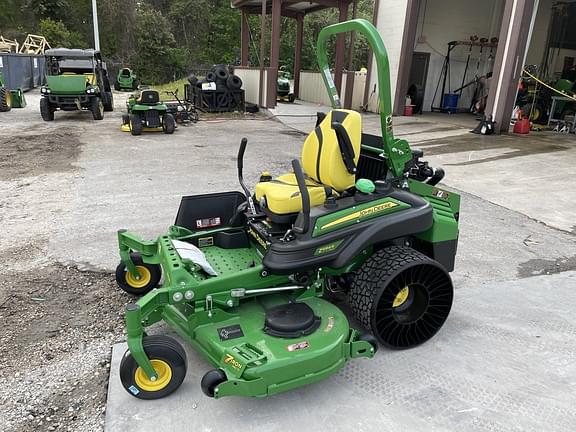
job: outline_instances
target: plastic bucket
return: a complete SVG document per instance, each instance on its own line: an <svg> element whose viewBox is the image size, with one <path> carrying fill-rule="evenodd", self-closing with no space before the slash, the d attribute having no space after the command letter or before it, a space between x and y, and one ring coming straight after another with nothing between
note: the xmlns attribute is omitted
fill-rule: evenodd
<svg viewBox="0 0 576 432"><path fill-rule="evenodd" d="M458 107L459 95L457 94L444 94L443 99L443 104L442 108L447 111L451 113L453 113L457 111Z"/></svg>
<svg viewBox="0 0 576 432"><path fill-rule="evenodd" d="M405 105L404 112L404 116L412 116L413 114L414 105Z"/></svg>

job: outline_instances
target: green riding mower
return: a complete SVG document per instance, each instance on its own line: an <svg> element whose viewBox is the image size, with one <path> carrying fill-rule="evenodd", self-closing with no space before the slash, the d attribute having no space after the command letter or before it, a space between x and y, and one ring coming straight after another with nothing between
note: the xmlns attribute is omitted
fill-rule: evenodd
<svg viewBox="0 0 576 432"><path fill-rule="evenodd" d="M139 85L139 81L136 76L136 75L131 69L127 68L123 68L118 72L114 86L116 91L133 91L138 89Z"/></svg>
<svg viewBox="0 0 576 432"><path fill-rule="evenodd" d="M317 126L304 142L300 160L292 160L293 171L275 178L264 172L252 193L243 181L243 160L248 140L241 140L237 163L239 182L244 192L229 192L183 197L174 226L151 242L125 230L117 231L121 261L116 271L116 281L126 292L143 297L126 307L127 349L120 366L121 383L130 394L140 399L156 399L172 393L183 382L187 368L186 352L177 340L163 335L148 336L145 328L163 320L215 367L204 374L200 386L206 395L217 398L233 395L263 397L313 383L334 374L352 359L373 357L379 345L394 349L411 348L432 338L448 318L453 298L453 287L449 273L453 270L458 238L459 196L436 187L445 174L421 159L423 153L411 150L407 142L393 137L388 56L377 30L367 20L355 20L323 28L318 38L318 61L334 110L318 116ZM364 34L377 58L382 137L362 133L362 116L357 112L341 109L340 102L328 65L325 45L329 36L354 30ZM328 299L336 292L347 297L353 314L364 330L352 328L345 313Z"/></svg>
<svg viewBox="0 0 576 432"><path fill-rule="evenodd" d="M103 120L105 111L113 111L113 96L107 74L106 65L103 61L100 52L93 50L58 48L45 51L47 84L41 88L40 112L44 121L53 121L57 110L67 111L86 110L91 112L95 120Z"/></svg>
<svg viewBox="0 0 576 432"><path fill-rule="evenodd" d="M295 100L295 95L292 91L291 84L291 75L289 71L282 65L278 73L277 86L277 100L282 101L286 101L292 104Z"/></svg>
<svg viewBox="0 0 576 432"><path fill-rule="evenodd" d="M153 132L163 132L167 134L174 133L176 126L175 118L168 110L167 105L161 102L158 90L147 89L135 94L131 95L126 102L128 113L122 115L122 131L131 132L132 135L141 135L142 131Z"/></svg>

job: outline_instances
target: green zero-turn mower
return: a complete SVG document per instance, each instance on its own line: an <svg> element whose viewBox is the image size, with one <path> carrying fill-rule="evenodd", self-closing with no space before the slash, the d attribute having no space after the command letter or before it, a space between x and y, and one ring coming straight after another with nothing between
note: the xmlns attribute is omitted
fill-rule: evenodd
<svg viewBox="0 0 576 432"><path fill-rule="evenodd" d="M55 111L60 110L65 111L86 110L91 112L95 120L102 120L106 111L113 111L113 96L108 78L106 65L103 61L99 51L76 49L59 48L45 50L46 68L46 85L41 88L40 112L44 121L53 121Z"/></svg>
<svg viewBox="0 0 576 432"><path fill-rule="evenodd" d="M293 172L274 178L264 172L252 195L243 181L242 169L247 140L242 138L238 159L238 175L244 193L231 192L183 197L174 226L154 241L146 241L125 230L118 231L121 261L115 274L118 283L123 290L143 297L125 307L128 349L120 364L120 379L127 392L140 399L156 399L172 393L183 382L187 368L186 352L177 341L167 336L147 336L146 327L163 320L215 367L204 375L200 385L206 395L218 398L233 395L263 397L316 382L338 371L349 359L373 357L379 344L396 349L412 347L430 339L446 321L453 299L453 286L448 272L453 269L458 237L459 196L436 187L444 174L420 160L421 152L412 152L407 142L393 137L387 52L375 28L367 20L355 20L323 28L318 38L318 59L334 110L319 117L317 126L304 142L301 160L292 161ZM382 137L362 134L360 113L341 109L340 102L328 65L325 43L331 35L356 30L365 35L377 58ZM366 330L353 329L343 311L325 298L332 291L346 295L355 317Z"/></svg>
<svg viewBox="0 0 576 432"><path fill-rule="evenodd" d="M174 133L176 126L175 118L168 110L167 105L161 102L159 92L152 89L146 89L130 96L126 102L128 114L123 114L122 119L123 123L121 129L124 131L130 131L132 135L141 135L142 131L157 132L163 132L167 134Z"/></svg>
<svg viewBox="0 0 576 432"><path fill-rule="evenodd" d="M139 81L134 73L131 69L127 68L123 68L118 72L115 84L115 90L120 91L133 91L138 89L139 85Z"/></svg>

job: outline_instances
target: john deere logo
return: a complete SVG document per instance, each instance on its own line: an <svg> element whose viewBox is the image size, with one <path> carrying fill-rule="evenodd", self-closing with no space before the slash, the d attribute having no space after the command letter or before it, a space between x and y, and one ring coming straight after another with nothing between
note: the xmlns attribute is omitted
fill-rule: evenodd
<svg viewBox="0 0 576 432"><path fill-rule="evenodd" d="M396 207L400 205L395 202L390 201L363 209L350 214L324 225L319 229L325 230L341 224L355 220L359 222L361 220L365 218L370 217L376 214Z"/></svg>
<svg viewBox="0 0 576 432"><path fill-rule="evenodd" d="M240 369L242 368L242 364L237 361L232 355L228 354L226 354L224 361L225 364L229 364L233 366L236 369Z"/></svg>

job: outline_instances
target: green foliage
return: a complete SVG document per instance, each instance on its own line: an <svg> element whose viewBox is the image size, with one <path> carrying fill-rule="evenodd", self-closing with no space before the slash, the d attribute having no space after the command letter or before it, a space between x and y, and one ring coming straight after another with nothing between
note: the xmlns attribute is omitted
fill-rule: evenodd
<svg viewBox="0 0 576 432"><path fill-rule="evenodd" d="M101 51L113 74L115 69L125 66L134 68L144 82L153 83L169 82L184 76L195 67L223 63L236 64L240 59L240 11L230 7L230 0L98 0ZM53 46L78 47L93 47L91 0L0 0L0 27L2 35L22 41L27 33L43 34ZM318 34L323 27L338 21L337 9L328 9L305 16L302 64L303 69L316 69L315 47ZM296 36L296 20L289 18L282 18L282 28L280 62L292 72L293 68ZM250 47L250 61L253 66L260 65L260 16L249 16L251 34ZM355 38L355 53L352 63L354 70L367 65L367 44L362 38ZM374 0L358 0L358 17L371 19ZM270 15L267 24L265 63L269 65L270 37ZM336 41L330 41L329 52L332 58Z"/></svg>
<svg viewBox="0 0 576 432"><path fill-rule="evenodd" d="M40 21L39 26L40 33L44 36L52 47L86 48L87 46L81 35L77 32L70 31L62 21L55 21L50 18L46 18Z"/></svg>
<svg viewBox="0 0 576 432"><path fill-rule="evenodd" d="M185 63L186 55L185 49L176 47L176 42L168 21L160 12L147 6L143 6L138 11L134 29L136 53L132 63L137 74L143 82L148 83L165 82L180 76L186 73L186 67Z"/></svg>

